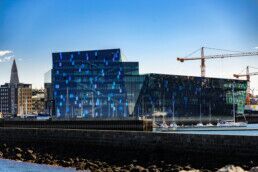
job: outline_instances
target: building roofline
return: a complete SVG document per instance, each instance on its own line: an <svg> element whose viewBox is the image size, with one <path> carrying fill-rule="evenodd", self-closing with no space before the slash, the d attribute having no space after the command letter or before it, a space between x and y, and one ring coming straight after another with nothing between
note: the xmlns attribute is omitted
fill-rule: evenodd
<svg viewBox="0 0 258 172"><path fill-rule="evenodd" d="M121 49L119 48L112 48L110 49L102 49L88 50L79 50L65 51L52 51L52 54L61 53L70 53L83 52L87 52L102 51L113 50L117 50L121 51Z"/></svg>
<svg viewBox="0 0 258 172"><path fill-rule="evenodd" d="M148 75L146 76L153 75L157 75L172 76L187 77L201 78L214 79L219 79L230 80L245 81L247 80L243 79L239 79L225 78L211 77L203 77L199 76L187 75L171 74L156 73L146 73L142 74L139 75L143 75Z"/></svg>

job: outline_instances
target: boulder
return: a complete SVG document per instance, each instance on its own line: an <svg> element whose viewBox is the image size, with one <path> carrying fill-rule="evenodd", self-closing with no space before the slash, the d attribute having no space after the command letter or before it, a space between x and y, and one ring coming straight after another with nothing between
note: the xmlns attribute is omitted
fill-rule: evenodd
<svg viewBox="0 0 258 172"><path fill-rule="evenodd" d="M76 164L76 170L82 170L86 169L86 163L84 162L80 162Z"/></svg>
<svg viewBox="0 0 258 172"><path fill-rule="evenodd" d="M258 172L258 166L256 167L252 167L249 172Z"/></svg>
<svg viewBox="0 0 258 172"><path fill-rule="evenodd" d="M129 171L134 172L144 172L147 170L143 167L138 165L134 167Z"/></svg>
<svg viewBox="0 0 258 172"><path fill-rule="evenodd" d="M134 168L134 165L132 164L128 164L130 165L127 165L125 169L130 170Z"/></svg>
<svg viewBox="0 0 258 172"><path fill-rule="evenodd" d="M92 162L88 162L87 165L90 166L91 169L98 169L99 168L98 165Z"/></svg>
<svg viewBox="0 0 258 172"><path fill-rule="evenodd" d="M241 167L232 165L228 165L224 167L223 167L216 171L219 172L245 172Z"/></svg>
<svg viewBox="0 0 258 172"><path fill-rule="evenodd" d="M113 169L110 167L109 167L104 170L107 172L113 172Z"/></svg>
<svg viewBox="0 0 258 172"><path fill-rule="evenodd" d="M20 153L24 151L20 148L18 147L15 147L14 150L15 152Z"/></svg>
<svg viewBox="0 0 258 172"><path fill-rule="evenodd" d="M147 167L149 171L150 172L160 172L160 171L157 167L156 165L152 165L148 167Z"/></svg>
<svg viewBox="0 0 258 172"><path fill-rule="evenodd" d="M22 160L22 154L21 153L17 153L14 158L16 160Z"/></svg>
<svg viewBox="0 0 258 172"><path fill-rule="evenodd" d="M4 153L0 151L0 158L2 158L4 154L2 154Z"/></svg>
<svg viewBox="0 0 258 172"><path fill-rule="evenodd" d="M32 153L28 153L26 156L26 159L30 160L34 160L38 158L37 157L36 154Z"/></svg>
<svg viewBox="0 0 258 172"><path fill-rule="evenodd" d="M131 172L129 170L125 169L121 169L120 172Z"/></svg>
<svg viewBox="0 0 258 172"><path fill-rule="evenodd" d="M189 170L193 170L193 168L189 165L188 165L184 167L184 170L189 171Z"/></svg>
<svg viewBox="0 0 258 172"><path fill-rule="evenodd" d="M66 160L61 160L60 163L63 167L69 167L71 165L70 162L64 161Z"/></svg>
<svg viewBox="0 0 258 172"><path fill-rule="evenodd" d="M33 150L29 149L27 149L27 153L32 154L33 152Z"/></svg>

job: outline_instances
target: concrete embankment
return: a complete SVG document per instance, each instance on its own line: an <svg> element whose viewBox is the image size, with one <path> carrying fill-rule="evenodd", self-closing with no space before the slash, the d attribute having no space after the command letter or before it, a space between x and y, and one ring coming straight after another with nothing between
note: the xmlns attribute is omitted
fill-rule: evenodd
<svg viewBox="0 0 258 172"><path fill-rule="evenodd" d="M152 121L150 120L127 119L91 119L83 120L85 119L59 120L46 120L24 119L3 119L5 120L0 120L0 127L4 127L6 128L10 127L25 128L50 128L71 129L86 129L107 130L111 130L142 131L152 131Z"/></svg>
<svg viewBox="0 0 258 172"><path fill-rule="evenodd" d="M252 136L236 136L214 135L198 135L184 134L160 133L137 131L119 131L97 130L66 129L26 128L0 128L0 142L5 143L45 143L53 145L74 145L71 147L85 147L89 146L107 148L111 148L119 150L140 150L143 152L163 152L171 155L171 153L188 154L190 153L202 156L209 155L232 159L240 157L246 157L251 158L258 157L258 137Z"/></svg>

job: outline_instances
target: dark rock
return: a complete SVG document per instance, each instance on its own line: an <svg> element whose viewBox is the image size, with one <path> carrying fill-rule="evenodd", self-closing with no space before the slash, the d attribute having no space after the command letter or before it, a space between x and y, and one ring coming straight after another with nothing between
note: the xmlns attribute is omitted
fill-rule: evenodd
<svg viewBox="0 0 258 172"><path fill-rule="evenodd" d="M85 162L81 162L81 163L76 164L76 170L82 170L86 169L86 163Z"/></svg>
<svg viewBox="0 0 258 172"><path fill-rule="evenodd" d="M80 158L78 157L77 157L73 160L76 162L80 162Z"/></svg>
<svg viewBox="0 0 258 172"><path fill-rule="evenodd" d="M53 160L51 165L58 166L58 161L57 160Z"/></svg>
<svg viewBox="0 0 258 172"><path fill-rule="evenodd" d="M146 171L144 167L138 165L134 167L129 171L132 172L145 172Z"/></svg>
<svg viewBox="0 0 258 172"><path fill-rule="evenodd" d="M160 171L157 167L156 165L152 165L148 167L148 170L151 172L159 172Z"/></svg>
<svg viewBox="0 0 258 172"><path fill-rule="evenodd" d="M28 148L27 153L32 154L33 152L33 150L29 149Z"/></svg>
<svg viewBox="0 0 258 172"><path fill-rule="evenodd" d="M157 166L156 165L152 165L147 167L149 169L157 168Z"/></svg>
<svg viewBox="0 0 258 172"><path fill-rule="evenodd" d="M151 168L153 169L149 169L148 168L149 172L160 172L160 170L156 168ZM169 169L168 171L170 171Z"/></svg>
<svg viewBox="0 0 258 172"><path fill-rule="evenodd" d="M172 164L166 164L165 167L168 168L172 167Z"/></svg>
<svg viewBox="0 0 258 172"><path fill-rule="evenodd" d="M63 167L69 167L70 165L70 163L64 160L61 160L60 163Z"/></svg>
<svg viewBox="0 0 258 172"><path fill-rule="evenodd" d="M15 146L14 151L18 153L22 153L23 151L21 148L17 147L16 148Z"/></svg>
<svg viewBox="0 0 258 172"><path fill-rule="evenodd" d="M189 165L188 165L184 167L183 166L184 170L188 170L187 171L194 169Z"/></svg>
<svg viewBox="0 0 258 172"><path fill-rule="evenodd" d="M249 172L258 172L258 166L256 167L252 167Z"/></svg>
<svg viewBox="0 0 258 172"><path fill-rule="evenodd" d="M44 162L46 164L50 164L51 166L52 162L50 159L45 159Z"/></svg>
<svg viewBox="0 0 258 172"><path fill-rule="evenodd" d="M193 169L191 170L182 170L179 172L200 172L200 170Z"/></svg>
<svg viewBox="0 0 258 172"><path fill-rule="evenodd" d="M125 169L121 169L120 172L130 172L130 171Z"/></svg>
<svg viewBox="0 0 258 172"><path fill-rule="evenodd" d="M95 169L94 172L104 172L99 169Z"/></svg>
<svg viewBox="0 0 258 172"><path fill-rule="evenodd" d="M242 168L245 170L249 170L251 168L247 165L242 165Z"/></svg>
<svg viewBox="0 0 258 172"><path fill-rule="evenodd" d="M126 166L126 169L130 170L135 167L134 166L133 164L132 164L130 164Z"/></svg>
<svg viewBox="0 0 258 172"><path fill-rule="evenodd" d="M70 157L67 161L72 164L74 164L74 160L71 158Z"/></svg>
<svg viewBox="0 0 258 172"><path fill-rule="evenodd" d="M35 159L35 163L42 164L43 162L44 161L40 158L36 158L38 159Z"/></svg>
<svg viewBox="0 0 258 172"><path fill-rule="evenodd" d="M93 162L100 167L102 166L102 162L98 161Z"/></svg>
<svg viewBox="0 0 258 172"><path fill-rule="evenodd" d="M10 151L10 147L9 149L8 147L3 150L7 153L11 152Z"/></svg>
<svg viewBox="0 0 258 172"><path fill-rule="evenodd" d="M109 167L104 170L107 172L113 172L113 169L110 167Z"/></svg>
<svg viewBox="0 0 258 172"><path fill-rule="evenodd" d="M14 158L16 160L22 160L22 154L21 153L17 153Z"/></svg>
<svg viewBox="0 0 258 172"><path fill-rule="evenodd" d="M139 162L135 159L131 162L135 163Z"/></svg>
<svg viewBox="0 0 258 172"><path fill-rule="evenodd" d="M204 172L213 172L210 170L206 169L202 169L199 171Z"/></svg>
<svg viewBox="0 0 258 172"><path fill-rule="evenodd" d="M37 159L37 158L36 154L32 153L28 153L30 154L27 154L25 158L29 160L33 160Z"/></svg>
<svg viewBox="0 0 258 172"><path fill-rule="evenodd" d="M244 172L244 171L241 167L232 165L228 165L226 166L221 168L216 172Z"/></svg>
<svg viewBox="0 0 258 172"><path fill-rule="evenodd" d="M88 162L87 165L94 169L97 169L98 167L98 165L92 162Z"/></svg>
<svg viewBox="0 0 258 172"><path fill-rule="evenodd" d="M17 153L16 156L16 157L21 158L22 156L22 154L21 153Z"/></svg>

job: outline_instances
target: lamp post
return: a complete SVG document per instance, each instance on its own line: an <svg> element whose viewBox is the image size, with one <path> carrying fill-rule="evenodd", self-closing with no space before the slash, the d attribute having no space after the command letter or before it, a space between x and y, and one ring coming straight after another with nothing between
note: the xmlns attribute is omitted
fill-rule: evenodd
<svg viewBox="0 0 258 172"><path fill-rule="evenodd" d="M94 119L95 115L95 109L94 96L93 92L91 92L92 94L91 93L92 105L92 116Z"/></svg>
<svg viewBox="0 0 258 172"><path fill-rule="evenodd" d="M235 82L233 82L232 87L232 97L233 111L233 120L235 124L235 97L234 93L235 89L234 91L234 86Z"/></svg>

